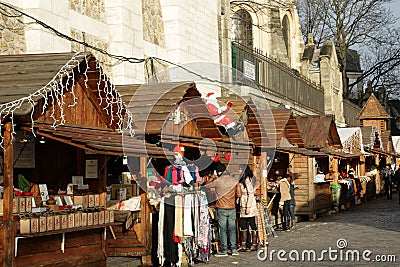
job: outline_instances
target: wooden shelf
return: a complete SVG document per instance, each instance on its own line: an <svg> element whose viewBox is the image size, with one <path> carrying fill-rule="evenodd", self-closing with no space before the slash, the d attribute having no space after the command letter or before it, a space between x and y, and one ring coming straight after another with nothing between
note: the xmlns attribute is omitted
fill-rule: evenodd
<svg viewBox="0 0 400 267"><path fill-rule="evenodd" d="M102 224L89 226L72 228L63 229L51 231L42 232L26 234L17 234L17 237L27 237L31 238L34 237L38 237L52 235L65 233L72 232L82 231L94 229L103 228L105 227L119 225L123 223L121 222L116 222L112 223Z"/></svg>

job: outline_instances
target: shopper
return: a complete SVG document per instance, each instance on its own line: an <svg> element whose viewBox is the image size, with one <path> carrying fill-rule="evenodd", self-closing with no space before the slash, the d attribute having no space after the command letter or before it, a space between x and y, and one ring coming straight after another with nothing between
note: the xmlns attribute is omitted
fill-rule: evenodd
<svg viewBox="0 0 400 267"><path fill-rule="evenodd" d="M396 185L397 186L396 189L398 193L399 197L399 205L400 203L400 167L399 165L393 176L393 181Z"/></svg>
<svg viewBox="0 0 400 267"><path fill-rule="evenodd" d="M228 236L229 234L230 248L232 251L232 255L239 255L237 248L236 227L236 198L240 198L243 195L237 179L233 178L223 164L219 164L216 171L218 178L211 180L207 187L214 187L217 195L216 203L217 213L217 217L220 233L220 245L221 243L220 251L214 256L219 257L227 256L228 248Z"/></svg>
<svg viewBox="0 0 400 267"><path fill-rule="evenodd" d="M385 192L388 200L392 200L392 176L393 176L390 164L387 164L385 169L382 171L383 177L385 184Z"/></svg>
<svg viewBox="0 0 400 267"><path fill-rule="evenodd" d="M280 210L282 210L282 224L283 230L289 230L289 223L290 221L289 210L291 198L290 193L290 184L287 178L282 178L279 182L279 190L281 194L279 205Z"/></svg>
<svg viewBox="0 0 400 267"><path fill-rule="evenodd" d="M254 193L253 177L254 177L253 173L248 165L241 165L240 168L242 172L240 180L240 185L242 193L242 197L240 199L240 214L239 223L240 237L241 245L239 250L244 251L256 251L258 248L258 240L256 220L257 209L256 200ZM251 246L247 246L249 226L250 226L251 240Z"/></svg>
<svg viewBox="0 0 400 267"><path fill-rule="evenodd" d="M296 204L295 199L294 192L298 187L293 184L293 179L294 174L290 174L288 178L288 181L290 185L290 194L291 198L289 206L289 210L291 219L291 227L293 228L295 225L296 221L295 212L295 208Z"/></svg>

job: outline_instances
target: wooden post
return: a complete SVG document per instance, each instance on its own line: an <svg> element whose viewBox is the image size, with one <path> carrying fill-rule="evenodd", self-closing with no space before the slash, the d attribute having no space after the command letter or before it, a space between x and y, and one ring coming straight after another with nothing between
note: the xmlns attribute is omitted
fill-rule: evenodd
<svg viewBox="0 0 400 267"><path fill-rule="evenodd" d="M142 193L140 194L141 200L141 207L140 216L141 218L140 229L137 229L136 234L137 232L138 240L145 246L146 250L146 255L142 255L142 266L152 266L151 261L151 253L150 255L151 247L151 238L152 232L151 234L152 226L150 220L150 208L147 199L147 188L142 188L138 190ZM147 157L140 157L140 174L147 179Z"/></svg>
<svg viewBox="0 0 400 267"><path fill-rule="evenodd" d="M267 189L268 179L268 175L264 177L265 171L263 170L267 170L268 165L267 158L268 157L267 152L261 152L260 159L259 158L260 174L261 192L261 196L260 198L264 200L268 200Z"/></svg>
<svg viewBox="0 0 400 267"><path fill-rule="evenodd" d="M14 232L12 211L13 203L13 155L12 132L12 126L11 122L7 122L5 126L4 141L4 183L3 206L3 217L5 228L4 236L0 237L5 239L5 252L3 266L14 266L14 258L13 254L14 250Z"/></svg>

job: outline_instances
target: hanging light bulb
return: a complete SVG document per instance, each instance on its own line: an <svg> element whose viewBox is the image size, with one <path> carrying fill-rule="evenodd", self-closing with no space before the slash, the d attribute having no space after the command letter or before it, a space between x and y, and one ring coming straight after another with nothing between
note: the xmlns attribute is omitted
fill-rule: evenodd
<svg viewBox="0 0 400 267"><path fill-rule="evenodd" d="M46 143L45 137L42 136L39 141L39 143L43 144Z"/></svg>

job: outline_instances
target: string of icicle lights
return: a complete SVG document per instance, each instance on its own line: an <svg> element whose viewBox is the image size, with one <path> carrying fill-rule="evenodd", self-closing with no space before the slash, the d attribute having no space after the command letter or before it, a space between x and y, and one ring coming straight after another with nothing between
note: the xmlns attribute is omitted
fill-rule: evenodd
<svg viewBox="0 0 400 267"><path fill-rule="evenodd" d="M88 77L87 73L89 69L89 63L87 57L88 53L76 53L57 73L45 86L26 96L7 103L0 104L0 124L3 125L2 118L10 118L12 125L12 131L14 136L16 134L15 129L14 116L22 109L30 108L31 130L35 137L34 122L34 115L37 101L43 98L43 103L40 114L42 115L49 109L51 113L50 117L53 119L52 127L55 129L60 125L66 124L65 115L65 108L70 108L77 105L77 98L75 94L76 75L73 69L78 68L78 73L84 72L81 74L85 77L84 86L88 89ZM98 61L96 59L96 68L99 73L99 77L97 85L97 92L100 99L100 104L110 117L110 125L115 123L117 132L123 132L133 136L134 134L132 114L124 105L121 97L108 77L102 70ZM65 98L66 94L72 94L73 103L65 107ZM0 133L0 147L4 150L4 137ZM86 69L81 71L80 62L85 61ZM103 82L104 87L100 86ZM126 121L124 122L124 116Z"/></svg>

